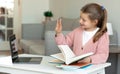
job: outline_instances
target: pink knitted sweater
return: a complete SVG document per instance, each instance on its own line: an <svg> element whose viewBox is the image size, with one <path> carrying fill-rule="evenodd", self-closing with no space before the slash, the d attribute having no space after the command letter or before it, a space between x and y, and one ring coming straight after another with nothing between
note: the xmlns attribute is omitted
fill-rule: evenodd
<svg viewBox="0 0 120 74"><path fill-rule="evenodd" d="M83 29L79 27L80 28L77 28L65 36L61 33L62 34L60 34L56 37L55 38L57 44L59 45L64 44L62 45L67 45L65 44L69 45L69 48L70 46L72 50L73 48L73 52L74 52L76 56L84 54L89 52L93 52L95 54L89 57L92 59L92 64L106 63L104 62L106 62L109 55L109 37L107 33L104 33L99 40L94 43L93 42L93 38L91 38L83 47L82 44L82 37Z"/></svg>

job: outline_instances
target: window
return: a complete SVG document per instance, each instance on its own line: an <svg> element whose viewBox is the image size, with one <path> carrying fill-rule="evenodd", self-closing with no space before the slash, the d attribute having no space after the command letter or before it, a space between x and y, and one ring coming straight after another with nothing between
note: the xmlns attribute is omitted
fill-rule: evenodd
<svg viewBox="0 0 120 74"><path fill-rule="evenodd" d="M14 7L14 0L0 0L0 42L5 41L7 41L9 36L12 34L13 34L13 21Z"/></svg>

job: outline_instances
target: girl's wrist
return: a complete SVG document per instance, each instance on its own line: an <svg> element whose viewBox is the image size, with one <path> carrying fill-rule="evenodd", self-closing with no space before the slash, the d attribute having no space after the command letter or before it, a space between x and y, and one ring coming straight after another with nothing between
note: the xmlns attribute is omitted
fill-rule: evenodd
<svg viewBox="0 0 120 74"><path fill-rule="evenodd" d="M57 32L55 35L56 38L60 33L61 35L61 32Z"/></svg>

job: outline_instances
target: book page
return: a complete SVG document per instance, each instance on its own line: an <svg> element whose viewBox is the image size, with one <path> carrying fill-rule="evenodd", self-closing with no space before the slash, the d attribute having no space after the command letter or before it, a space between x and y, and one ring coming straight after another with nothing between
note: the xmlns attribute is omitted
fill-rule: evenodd
<svg viewBox="0 0 120 74"><path fill-rule="evenodd" d="M60 49L64 56L66 61L74 57L75 57L75 55L68 45L58 45L59 50Z"/></svg>
<svg viewBox="0 0 120 74"><path fill-rule="evenodd" d="M55 58L65 62L65 59L62 53L56 53L58 54L49 55Z"/></svg>
<svg viewBox="0 0 120 74"><path fill-rule="evenodd" d="M72 58L67 61L66 64L69 64L77 61L82 59L91 55L93 55L93 52L91 52L78 56Z"/></svg>

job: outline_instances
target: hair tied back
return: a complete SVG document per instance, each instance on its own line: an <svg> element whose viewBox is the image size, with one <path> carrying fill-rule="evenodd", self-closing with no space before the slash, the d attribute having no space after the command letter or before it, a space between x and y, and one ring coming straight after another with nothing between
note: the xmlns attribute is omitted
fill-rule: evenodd
<svg viewBox="0 0 120 74"><path fill-rule="evenodd" d="M102 10L106 9L104 7L104 6L101 6Z"/></svg>

